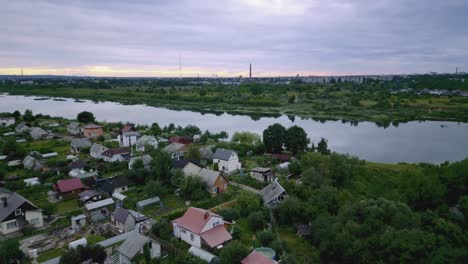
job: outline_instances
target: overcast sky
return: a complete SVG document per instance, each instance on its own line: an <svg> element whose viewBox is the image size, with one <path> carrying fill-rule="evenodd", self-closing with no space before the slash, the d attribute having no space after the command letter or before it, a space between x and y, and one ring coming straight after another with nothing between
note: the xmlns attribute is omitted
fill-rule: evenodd
<svg viewBox="0 0 468 264"><path fill-rule="evenodd" d="M0 74L18 74L23 66L25 74L50 74L116 76L178 76L180 55L183 76L210 76L215 73L219 76L248 75L249 62L253 64L254 76L356 74L424 73L431 71L442 72L454 72L457 66L463 71L468 71L468 0L285 0L150 0L146 1L76 0L71 1L55 0L0 0Z"/></svg>

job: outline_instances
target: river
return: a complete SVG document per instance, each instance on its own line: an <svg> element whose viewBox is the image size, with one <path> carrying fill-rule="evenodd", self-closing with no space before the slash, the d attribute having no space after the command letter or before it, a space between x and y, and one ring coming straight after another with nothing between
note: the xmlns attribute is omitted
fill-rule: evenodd
<svg viewBox="0 0 468 264"><path fill-rule="evenodd" d="M111 102L101 102L97 103L86 100L80 104L72 99L65 99L65 101L43 100L33 100L39 97L27 96L20 96L0 95L0 112L11 112L18 110L23 113L27 109L31 109L34 114L43 114L74 119L80 111L91 111L99 121L116 122L128 122L151 125L155 121L162 127L171 123L183 126L190 124L196 125L203 130L208 130L213 132L226 131L231 135L237 131L248 131L260 134L269 124L280 123L286 127L297 125L304 128L313 142L317 143L321 137L328 139L329 149L341 153L347 153L369 161L392 163L403 162L422 162L439 163L445 161L458 161L468 157L468 123L429 121L414 121L406 123L401 123L397 126L381 127L371 122L361 122L356 125L339 121L318 121L298 117L290 118L286 116L274 117L262 117L254 120L250 116L223 114L219 115L202 113L190 111L180 111L142 105L127 105Z"/></svg>

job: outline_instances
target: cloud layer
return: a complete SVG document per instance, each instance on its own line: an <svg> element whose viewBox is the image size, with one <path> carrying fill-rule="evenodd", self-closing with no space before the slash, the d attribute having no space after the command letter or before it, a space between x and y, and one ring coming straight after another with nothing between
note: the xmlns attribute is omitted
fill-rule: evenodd
<svg viewBox="0 0 468 264"><path fill-rule="evenodd" d="M454 72L456 67L468 72L468 1L462 0L439 1L433 0L352 0L303 1L297 0L205 0L112 1L108 0L94 1L81 0L69 1L52 0L46 1L0 0L0 74L15 74L24 66L26 74L60 74L114 76L179 76L179 55L182 62L182 75L187 76L210 76L215 73L219 76L247 75L249 62L253 64L255 76L351 74L420 73L432 71L443 72Z"/></svg>

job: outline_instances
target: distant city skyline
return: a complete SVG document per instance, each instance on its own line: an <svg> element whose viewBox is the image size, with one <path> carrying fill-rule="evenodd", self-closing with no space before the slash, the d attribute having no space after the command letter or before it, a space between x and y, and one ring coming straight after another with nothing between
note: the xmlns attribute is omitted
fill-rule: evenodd
<svg viewBox="0 0 468 264"><path fill-rule="evenodd" d="M0 0L2 11L0 18L0 75L20 75L22 67L25 75L61 75L115 77L210 77L214 75L221 77L249 76L249 65L252 64L252 77L354 75L406 74L436 72L449 73L468 71L468 15L468 1L458 0L445 1L389 0L374 1L368 0L339 0L317 1L282 0L252 0L198 1L194 0L128 1L101 1L81 0L66 2L55 0L34 1L18 0L12 1Z"/></svg>

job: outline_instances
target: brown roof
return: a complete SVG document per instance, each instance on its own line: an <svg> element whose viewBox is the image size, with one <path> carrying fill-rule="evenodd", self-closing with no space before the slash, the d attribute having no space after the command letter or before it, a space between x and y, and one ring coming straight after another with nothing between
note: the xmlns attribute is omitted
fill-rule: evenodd
<svg viewBox="0 0 468 264"><path fill-rule="evenodd" d="M89 124L91 125L87 125L83 128L88 129L95 129L102 128L102 126L93 124Z"/></svg>
<svg viewBox="0 0 468 264"><path fill-rule="evenodd" d="M232 236L231 235L222 224L217 226L201 234L202 239L212 248L213 248L224 243L224 242L232 240Z"/></svg>
<svg viewBox="0 0 468 264"><path fill-rule="evenodd" d="M247 256L247 257L242 260L241 259L241 264L278 264L278 262L265 256L260 253L254 251Z"/></svg>
<svg viewBox="0 0 468 264"><path fill-rule="evenodd" d="M135 129L133 125L129 124L127 125L126 125L121 129L121 133L133 131L135 131Z"/></svg>
<svg viewBox="0 0 468 264"><path fill-rule="evenodd" d="M56 185L58 191L62 193L68 192L84 188L84 186L79 178L73 178L71 179L59 180Z"/></svg>
<svg viewBox="0 0 468 264"><path fill-rule="evenodd" d="M104 151L102 154L103 155L110 157L115 156L113 155L121 154L130 153L130 149L125 147L126 148L115 148Z"/></svg>

